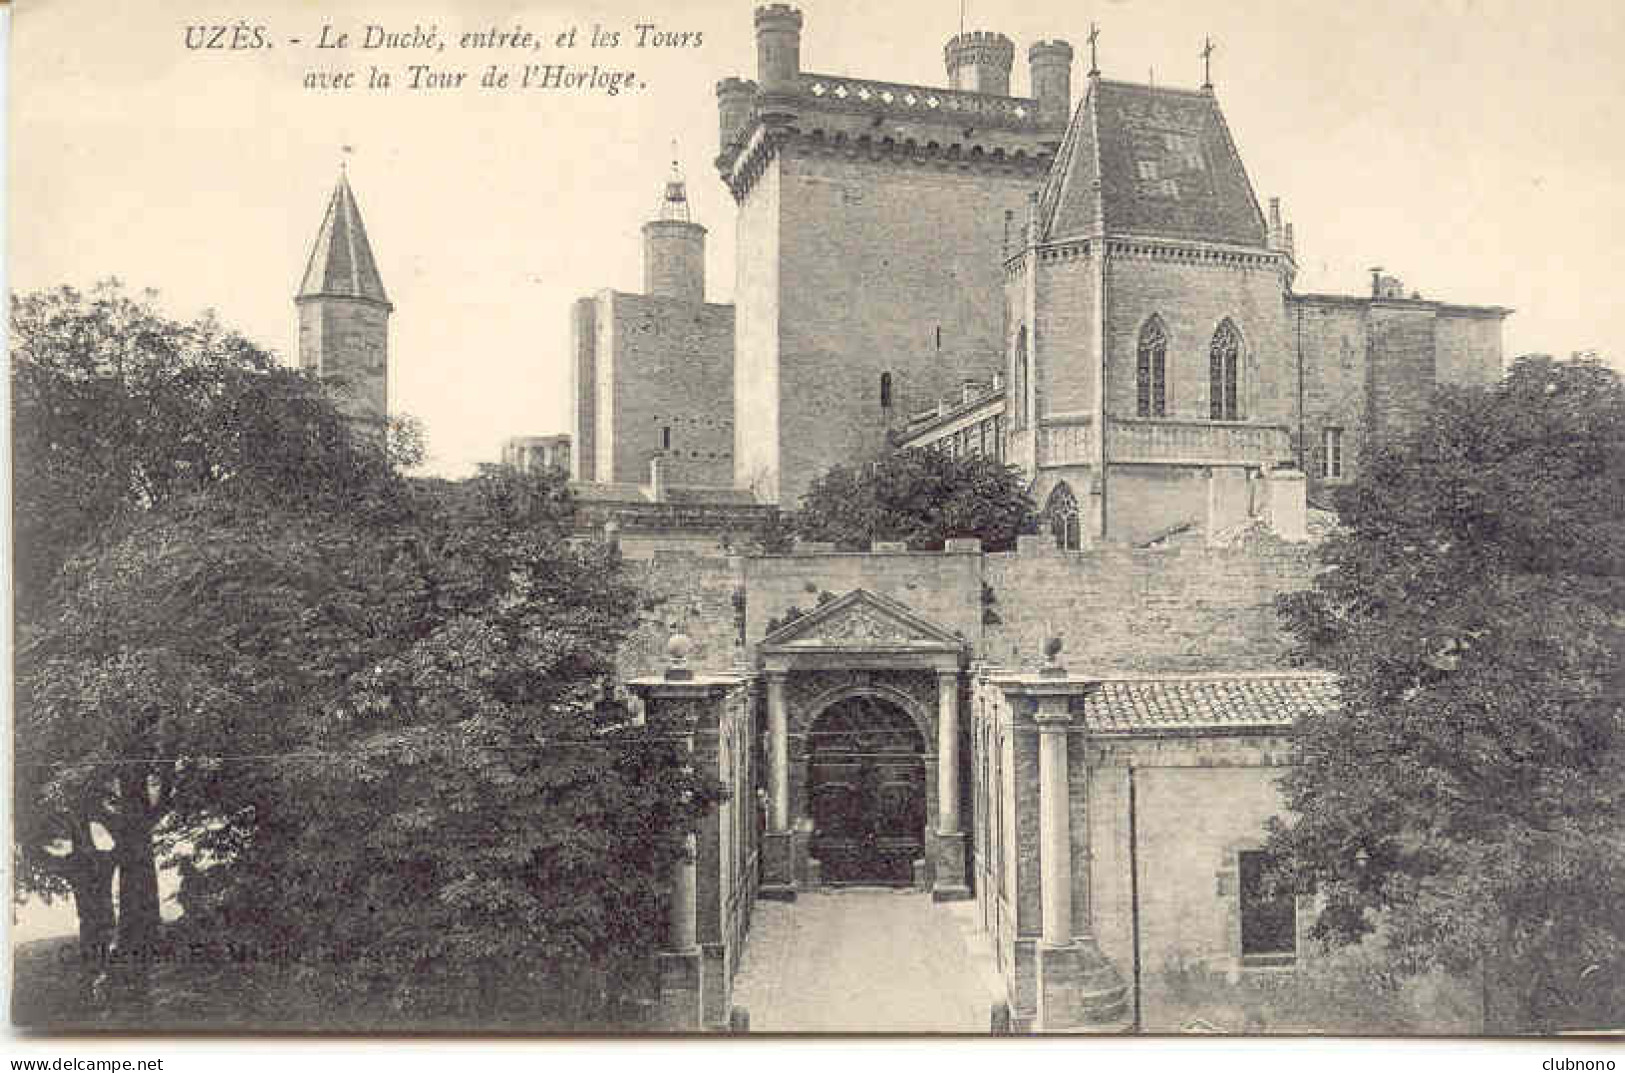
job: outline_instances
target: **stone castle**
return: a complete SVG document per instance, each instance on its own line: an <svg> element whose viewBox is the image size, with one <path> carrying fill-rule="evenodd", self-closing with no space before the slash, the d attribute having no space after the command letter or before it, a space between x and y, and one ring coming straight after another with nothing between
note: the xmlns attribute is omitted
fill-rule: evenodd
<svg viewBox="0 0 1625 1073"><path fill-rule="evenodd" d="M754 903L844 884L914 885L941 900L972 899L1014 1030L1176 1031L1194 1020L1217 1025L1261 993L1286 994L1315 955L1305 936L1315 905L1264 886L1266 832L1296 718L1338 703L1334 680L1292 664L1273 601L1314 575L1306 502L1354 475L1360 448L1406 427L1436 383L1487 384L1500 376L1503 308L1433 302L1376 273L1369 295L1295 293L1296 237L1274 200L1261 207L1210 83L1187 90L1105 80L1092 55L1081 94L1074 94L1074 49L1062 40L1031 44L1027 96L1010 94L1014 43L998 33L960 33L945 46L946 88L811 73L801 66L802 13L777 3L756 9L756 77L719 82L720 175L737 204L737 275L732 306L705 302L704 228L692 218L682 175L672 174L644 235L645 293L599 292L571 308L571 436L510 445L509 464L568 466L591 527L608 530L656 600L622 653L617 691L655 731L688 737L697 761L733 791L695 831L695 855L673 874L670 934L657 952L660 1026L724 1029ZM1006 554L954 539L939 553L883 544L856 554L804 542L790 555L738 555L723 539L796 499L829 466L910 447L992 456L1020 468L1049 524ZM384 416L388 303L348 184L338 184L299 292L301 363L338 381L359 420Z"/></svg>

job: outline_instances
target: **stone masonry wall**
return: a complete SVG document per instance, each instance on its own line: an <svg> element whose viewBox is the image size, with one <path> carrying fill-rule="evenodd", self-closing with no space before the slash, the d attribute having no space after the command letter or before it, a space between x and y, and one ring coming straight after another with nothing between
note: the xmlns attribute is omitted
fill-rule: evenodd
<svg viewBox="0 0 1625 1073"><path fill-rule="evenodd" d="M733 306L695 303L672 298L613 293L598 308L613 319L611 364L613 417L607 424L600 414L600 426L612 439L613 470L598 476L602 482L647 482L651 458L664 457L672 463L670 478L688 484L730 486L733 474L733 357L735 322ZM670 446L666 448L664 431L670 429Z"/></svg>
<svg viewBox="0 0 1625 1073"><path fill-rule="evenodd" d="M736 617L736 594L741 588L742 573L739 559L661 549L648 558L626 564L634 580L643 587L647 597L637 627L617 656L621 679L662 673L667 666L666 644L673 633L682 632L694 642L688 663L698 672L723 672L733 670L743 651L738 646L739 629Z"/></svg>
<svg viewBox="0 0 1625 1073"><path fill-rule="evenodd" d="M1220 323L1228 317L1235 324L1243 339L1243 362L1238 387L1241 420L1289 425L1296 421L1295 358L1286 328L1281 279L1274 266L1248 267L1185 262L1117 254L1108 263L1109 348L1108 395L1110 412L1122 418L1136 415L1136 371L1140 330L1153 315L1160 316L1167 333L1166 372L1168 416L1205 421L1210 418L1209 346Z"/></svg>
<svg viewBox="0 0 1625 1073"><path fill-rule="evenodd" d="M1443 308L1438 314L1436 330L1436 369L1439 383L1467 386L1486 386L1499 380L1503 373L1502 324L1500 317L1459 313Z"/></svg>
<svg viewBox="0 0 1625 1073"><path fill-rule="evenodd" d="M780 344L780 179L781 163L775 158L740 204L736 219L735 354L735 398L734 486L755 491L762 502L778 502L780 453L779 428L781 406L779 362Z"/></svg>
<svg viewBox="0 0 1625 1073"><path fill-rule="evenodd" d="M1004 364L1001 251L1005 210L1021 210L1035 180L1019 172L998 173L987 167L948 168L832 154L782 158L780 279L779 428L780 503L794 505L812 479L837 463L862 460L883 448L889 415L879 404L880 375L892 373L894 411L921 407L959 390L962 379L986 380Z"/></svg>
<svg viewBox="0 0 1625 1073"><path fill-rule="evenodd" d="M597 345L596 336L597 306L594 298L581 298L572 304L570 334L572 430L571 478L575 481L596 482L597 445L596 424L597 371L596 367Z"/></svg>
<svg viewBox="0 0 1625 1073"><path fill-rule="evenodd" d="M1304 435L1303 456L1309 496L1323 501L1331 490L1353 478L1358 472L1358 458L1366 439L1367 331L1363 307L1344 303L1322 304L1305 299L1294 303L1292 328L1302 352L1304 389ZM1342 429L1342 478L1323 478L1324 431L1328 428Z"/></svg>
<svg viewBox="0 0 1625 1073"><path fill-rule="evenodd" d="M985 555L982 572L995 600L989 609L997 620L984 626L979 656L992 663L1013 668L1040 665L1044 639L1054 633L1064 638L1064 662L1081 673L1111 672L1134 673L1269 669L1283 666L1289 645L1274 609L1274 596L1308 586L1314 573L1310 548L1262 537L1238 547L1179 546L1148 549L1101 546L1074 553L1050 550Z"/></svg>
<svg viewBox="0 0 1625 1073"><path fill-rule="evenodd" d="M299 302L299 348L301 367L318 373L324 382L332 387L339 409L347 414L381 422L387 414L387 327L389 311L374 302L338 297L319 297Z"/></svg>
<svg viewBox="0 0 1625 1073"><path fill-rule="evenodd" d="M1381 439L1398 435L1415 426L1436 385L1435 313L1431 306L1376 302L1372 304L1368 313L1369 339L1369 366L1367 384L1367 410L1370 434Z"/></svg>

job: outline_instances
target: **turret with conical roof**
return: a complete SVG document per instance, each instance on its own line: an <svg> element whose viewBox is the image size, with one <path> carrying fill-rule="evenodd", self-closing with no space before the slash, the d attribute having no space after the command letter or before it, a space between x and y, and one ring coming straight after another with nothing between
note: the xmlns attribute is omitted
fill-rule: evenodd
<svg viewBox="0 0 1625 1073"><path fill-rule="evenodd" d="M299 313L299 350L301 367L318 375L335 393L341 408L364 429L380 432L387 416L387 328L392 305L387 298L356 200L345 175L342 171L325 213L295 300Z"/></svg>

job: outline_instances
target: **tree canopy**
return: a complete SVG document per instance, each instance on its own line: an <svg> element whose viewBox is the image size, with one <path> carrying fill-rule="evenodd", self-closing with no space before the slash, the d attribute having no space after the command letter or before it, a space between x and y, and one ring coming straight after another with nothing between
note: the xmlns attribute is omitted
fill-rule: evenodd
<svg viewBox="0 0 1625 1073"><path fill-rule="evenodd" d="M936 450L890 451L868 465L836 466L812 483L795 517L796 534L804 540L831 541L844 550L866 550L872 541L901 541L918 550L940 549L947 538L980 537L986 550L1008 550L1020 532L1031 531L1036 509L1016 470L983 456L952 456Z"/></svg>
<svg viewBox="0 0 1625 1073"><path fill-rule="evenodd" d="M377 661L355 668L332 702L307 712L302 754L254 770L259 796L250 820L217 824L200 834L182 895L198 935L303 953L297 991L327 996L326 1008L346 1010L359 1024L444 1022L468 1027L471 1017L537 1025L604 1016L603 1004L637 972L663 927L667 880L692 819L715 800L716 788L685 767L677 746L626 725L621 709L597 703L600 686L642 600L609 547L571 539L566 523L572 508L561 477L493 469L466 483L421 485L410 521L372 537L409 568L391 569L394 635Z"/></svg>
<svg viewBox="0 0 1625 1073"><path fill-rule="evenodd" d="M1342 709L1299 721L1293 767L1282 783L1294 820L1276 826L1272 844L1292 881L1319 893L1318 935L1349 943L1377 929L1402 966L1419 970L1435 965L1483 978L1491 1030L1518 1031L1603 1023L1625 1005L1625 601L1625 389L1614 372L1594 361L1521 360L1494 388L1442 390L1413 433L1364 454L1357 481L1337 497L1342 527L1320 550L1325 568L1309 591L1282 598L1281 607L1306 659L1341 675Z"/></svg>
<svg viewBox="0 0 1625 1073"><path fill-rule="evenodd" d="M416 1024L469 1009L538 1026L597 1016L662 925L667 878L690 820L717 792L687 767L675 743L647 736L598 693L642 601L610 548L573 537L571 496L561 475L492 471L463 483L405 479L389 446L355 435L318 384L206 319L186 326L111 287L90 295L64 290L15 300L18 555L29 577L18 597L16 851L22 890L75 896L85 946L135 953L183 942L216 952L222 987L192 986L172 1009L155 1009L136 970L123 1017L197 1017L208 1001L238 1003L200 1024L289 1012L284 1024ZM244 992L236 950L284 952L271 991ZM157 864L177 866L184 917L172 928L160 925Z"/></svg>
<svg viewBox="0 0 1625 1073"><path fill-rule="evenodd" d="M111 282L88 294L68 288L13 298L14 499L17 627L17 859L23 887L45 895L73 891L87 947L107 943L117 918L121 946L150 944L159 919L153 839L188 802L191 783L174 764L147 762L256 738L312 667L296 647L306 606L333 582L322 574L323 529L385 512L401 487L381 446L357 440L316 383L206 316L188 324L164 317L149 294L133 298ZM119 912L109 902L114 869L119 875ZM97 827L113 845L97 846Z"/></svg>

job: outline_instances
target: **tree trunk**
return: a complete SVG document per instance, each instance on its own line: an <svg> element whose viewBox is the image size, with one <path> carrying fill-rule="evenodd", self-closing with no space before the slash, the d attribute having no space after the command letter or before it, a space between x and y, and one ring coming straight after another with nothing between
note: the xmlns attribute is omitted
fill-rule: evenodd
<svg viewBox="0 0 1625 1073"><path fill-rule="evenodd" d="M77 967L77 982L82 1010L91 1015L99 1004L97 982L107 968L109 951L114 936L115 920L112 885L115 868L112 853L96 849L86 829L82 839L76 839L74 851L66 863L66 877L72 889L78 921L79 960Z"/></svg>
<svg viewBox="0 0 1625 1073"><path fill-rule="evenodd" d="M151 976L160 940L160 915L156 860L152 844L153 818L144 772L120 777L120 820L114 833L115 845L113 852L118 871L117 919L115 927L114 1016L122 1018L145 1016L148 1012Z"/></svg>
<svg viewBox="0 0 1625 1073"><path fill-rule="evenodd" d="M115 855L117 859L119 883L117 903L116 945L122 952L149 955L159 939L160 913L156 861L154 856L150 829L144 824L131 824L119 833Z"/></svg>
<svg viewBox="0 0 1625 1073"><path fill-rule="evenodd" d="M103 960L114 937L115 917L112 887L115 865L112 854L89 845L84 848L76 846L66 868L67 878L73 893L78 921L78 936L81 959L87 963Z"/></svg>

